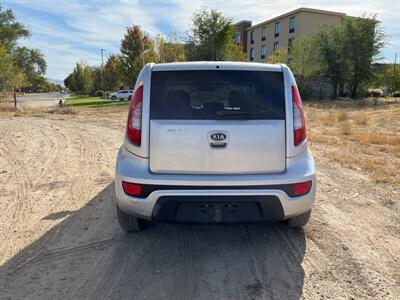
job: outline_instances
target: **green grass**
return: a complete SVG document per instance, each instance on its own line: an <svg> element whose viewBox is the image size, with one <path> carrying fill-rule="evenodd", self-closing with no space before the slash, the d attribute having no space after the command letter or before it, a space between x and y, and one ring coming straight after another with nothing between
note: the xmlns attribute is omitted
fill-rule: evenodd
<svg viewBox="0 0 400 300"><path fill-rule="evenodd" d="M130 102L131 101L113 101L109 99L104 99L97 97L70 97L72 98L68 98L63 105L67 107L92 108L112 107L129 106Z"/></svg>

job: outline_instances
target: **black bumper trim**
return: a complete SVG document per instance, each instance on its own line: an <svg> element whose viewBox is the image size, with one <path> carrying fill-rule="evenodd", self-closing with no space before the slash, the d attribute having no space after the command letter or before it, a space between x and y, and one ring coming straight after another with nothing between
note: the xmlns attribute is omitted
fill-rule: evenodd
<svg viewBox="0 0 400 300"><path fill-rule="evenodd" d="M278 197L267 195L245 196L212 196L163 196L158 199L153 210L152 219L156 221L167 222L221 223L263 222L276 222L284 219L284 210Z"/></svg>

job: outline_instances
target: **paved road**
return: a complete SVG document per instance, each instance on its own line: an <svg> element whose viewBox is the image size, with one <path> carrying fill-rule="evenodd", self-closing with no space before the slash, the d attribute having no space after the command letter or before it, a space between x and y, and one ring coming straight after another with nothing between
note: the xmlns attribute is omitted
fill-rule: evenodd
<svg viewBox="0 0 400 300"><path fill-rule="evenodd" d="M54 93L38 93L34 94L27 94L24 96L17 97L17 103L21 105L26 105L45 106L51 106L56 104L60 99L64 99L68 97L69 95L70 94Z"/></svg>

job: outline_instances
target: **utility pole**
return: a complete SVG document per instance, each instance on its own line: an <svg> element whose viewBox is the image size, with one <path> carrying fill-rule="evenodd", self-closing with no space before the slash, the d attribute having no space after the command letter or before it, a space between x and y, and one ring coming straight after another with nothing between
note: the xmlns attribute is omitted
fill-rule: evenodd
<svg viewBox="0 0 400 300"><path fill-rule="evenodd" d="M15 111L17 108L17 100L16 91L14 87L13 91L14 105Z"/></svg>
<svg viewBox="0 0 400 300"><path fill-rule="evenodd" d="M102 69L104 65L103 56L104 51L106 51L106 49L101 49L101 53L102 65Z"/></svg>
<svg viewBox="0 0 400 300"><path fill-rule="evenodd" d="M101 49L101 62L102 60L101 67L101 88L103 88L103 84L104 72L104 65L103 54L105 50L106 52L106 49Z"/></svg>

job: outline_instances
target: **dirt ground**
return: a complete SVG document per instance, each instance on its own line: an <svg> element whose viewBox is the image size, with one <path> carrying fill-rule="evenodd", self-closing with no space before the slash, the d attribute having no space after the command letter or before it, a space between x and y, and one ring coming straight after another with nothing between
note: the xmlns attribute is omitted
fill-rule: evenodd
<svg viewBox="0 0 400 300"><path fill-rule="evenodd" d="M290 230L281 224L265 225L187 225L153 224L141 233L125 235L117 225L113 181L115 158L123 137L126 109L70 112L0 113L0 299L269 299L366 299L400 299L400 293L399 166L400 160L398 138L400 134L400 103L357 108L349 105L328 108L318 103L307 105L308 130L318 170L318 188L316 204L310 222L304 229ZM382 134L375 142L361 138L364 127ZM358 112L366 114L367 120L359 120ZM366 163L375 150L375 157L370 164ZM344 120L350 126L346 129L342 124Z"/></svg>

